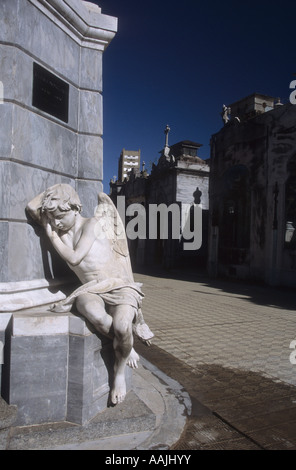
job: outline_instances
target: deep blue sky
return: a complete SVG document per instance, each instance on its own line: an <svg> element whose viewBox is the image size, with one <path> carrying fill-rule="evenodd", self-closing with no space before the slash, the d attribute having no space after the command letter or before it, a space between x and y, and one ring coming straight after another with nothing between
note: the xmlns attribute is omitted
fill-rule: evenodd
<svg viewBox="0 0 296 470"><path fill-rule="evenodd" d="M221 112L223 103L228 104L255 92L281 98L283 103L288 102L290 93L289 84L295 79L296 67L295 27L296 1L252 0L246 1L186 0L91 0L102 8L102 14L118 17L118 32L103 56L104 133L104 191L109 193L109 181L117 172L118 159L122 148L133 150L141 149L141 159L145 161L147 170L156 161L164 144L164 131L166 124L170 125L169 145L184 140L190 140L204 144L198 154L203 158L208 158L210 137L222 127Z"/></svg>

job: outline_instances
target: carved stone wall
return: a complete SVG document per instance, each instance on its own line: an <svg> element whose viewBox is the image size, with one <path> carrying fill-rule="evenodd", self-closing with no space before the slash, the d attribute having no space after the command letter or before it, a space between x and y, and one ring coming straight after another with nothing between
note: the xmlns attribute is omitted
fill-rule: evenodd
<svg viewBox="0 0 296 470"><path fill-rule="evenodd" d="M249 278L276 285L296 286L296 247L294 234L296 226L296 193L295 189L296 173L296 128L295 123L296 107L288 103L242 121L231 121L212 137L211 152L210 191L209 195L210 207L209 270L212 275L219 273L239 278Z"/></svg>
<svg viewBox="0 0 296 470"><path fill-rule="evenodd" d="M4 94L0 107L0 249L1 256L0 273L0 311L9 312L58 300L64 296L62 287L70 276L65 265L53 253L40 232L28 223L25 212L26 204L37 194L54 184L69 183L77 190L83 205L83 216L92 215L97 202L96 197L102 186L103 145L102 140L102 54L117 31L117 19L103 14L98 6L81 0L2 0L0 6L0 44L1 84Z"/></svg>

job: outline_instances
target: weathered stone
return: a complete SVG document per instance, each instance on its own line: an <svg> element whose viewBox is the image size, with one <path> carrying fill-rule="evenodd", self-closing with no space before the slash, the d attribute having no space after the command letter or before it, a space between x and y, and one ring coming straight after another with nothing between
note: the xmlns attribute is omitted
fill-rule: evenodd
<svg viewBox="0 0 296 470"><path fill-rule="evenodd" d="M211 145L210 207L209 272L213 277L219 273L227 276L264 282L272 285L295 286L296 279L295 236L287 242L286 237L291 229L295 228L295 185L296 171L295 106L289 103L282 105L274 103L274 99L268 96L253 94L230 106L232 110L231 120L217 133L213 135Z"/></svg>
<svg viewBox="0 0 296 470"><path fill-rule="evenodd" d="M4 355L2 393L5 400L18 408L17 418L14 424L22 426L51 422L62 422L66 420L78 424L84 425L107 407L109 400L110 384L112 380L114 355L111 341L105 338L100 338L95 334L91 332L82 318L69 314L55 314L43 308L35 308L11 314L1 314L0 339L4 344ZM126 373L127 392L131 389L132 384L131 377L132 371L128 369Z"/></svg>
<svg viewBox="0 0 296 470"><path fill-rule="evenodd" d="M6 450L8 443L8 439L10 427L15 424L17 413L17 407L9 405L0 397L0 450Z"/></svg>
<svg viewBox="0 0 296 470"><path fill-rule="evenodd" d="M91 215L97 194L102 188L102 131L102 55L117 30L117 19L103 14L98 6L79 0L50 0L46 3L35 0L2 0L0 8L0 49L1 80L4 92L4 102L0 107L1 128L0 133L0 180L1 184L0 199L0 215L1 221L0 250L3 254L0 272L0 292L2 283L45 279L49 280L56 276L50 267L52 255L41 240L33 240L31 228L27 226L25 208L28 201L37 193L56 183L67 183L82 190L82 201L85 206L85 215ZM34 76L34 64L38 65L69 87L67 122L33 104ZM24 301L24 289L19 294L20 298L19 307L23 307L29 300ZM9 311L5 303L5 299L0 298L0 310ZM28 284L28 298L30 289Z"/></svg>

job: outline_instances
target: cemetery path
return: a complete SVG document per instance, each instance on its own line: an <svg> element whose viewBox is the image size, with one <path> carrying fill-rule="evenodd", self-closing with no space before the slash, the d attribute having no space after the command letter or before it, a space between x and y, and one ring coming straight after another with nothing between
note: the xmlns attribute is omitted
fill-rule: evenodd
<svg viewBox="0 0 296 470"><path fill-rule="evenodd" d="M174 270L166 272L135 273L136 281L142 282L145 295L143 310L145 319L156 336L149 348L137 343L136 348L141 355L170 377L178 381L188 393L192 402L192 412L182 435L172 448L176 450L194 449L251 450L296 450L296 362L295 357L296 331L295 292L289 289L269 287L257 284L222 279L210 280L204 272L187 272Z"/></svg>

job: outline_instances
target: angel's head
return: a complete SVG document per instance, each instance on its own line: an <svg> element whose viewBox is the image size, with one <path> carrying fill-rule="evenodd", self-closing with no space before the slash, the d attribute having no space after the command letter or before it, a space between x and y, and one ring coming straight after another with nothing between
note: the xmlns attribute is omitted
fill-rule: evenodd
<svg viewBox="0 0 296 470"><path fill-rule="evenodd" d="M57 209L66 212L74 209L81 213L82 205L78 195L74 189L70 185L66 184L57 184L47 189L44 194L43 197L41 209L41 212L45 212L47 213L52 212Z"/></svg>
<svg viewBox="0 0 296 470"><path fill-rule="evenodd" d="M44 194L41 209L41 213L46 214L52 225L56 228L65 231L72 227L74 223L76 215L80 213L83 208L78 195L74 189L69 184L57 184L47 189Z"/></svg>

